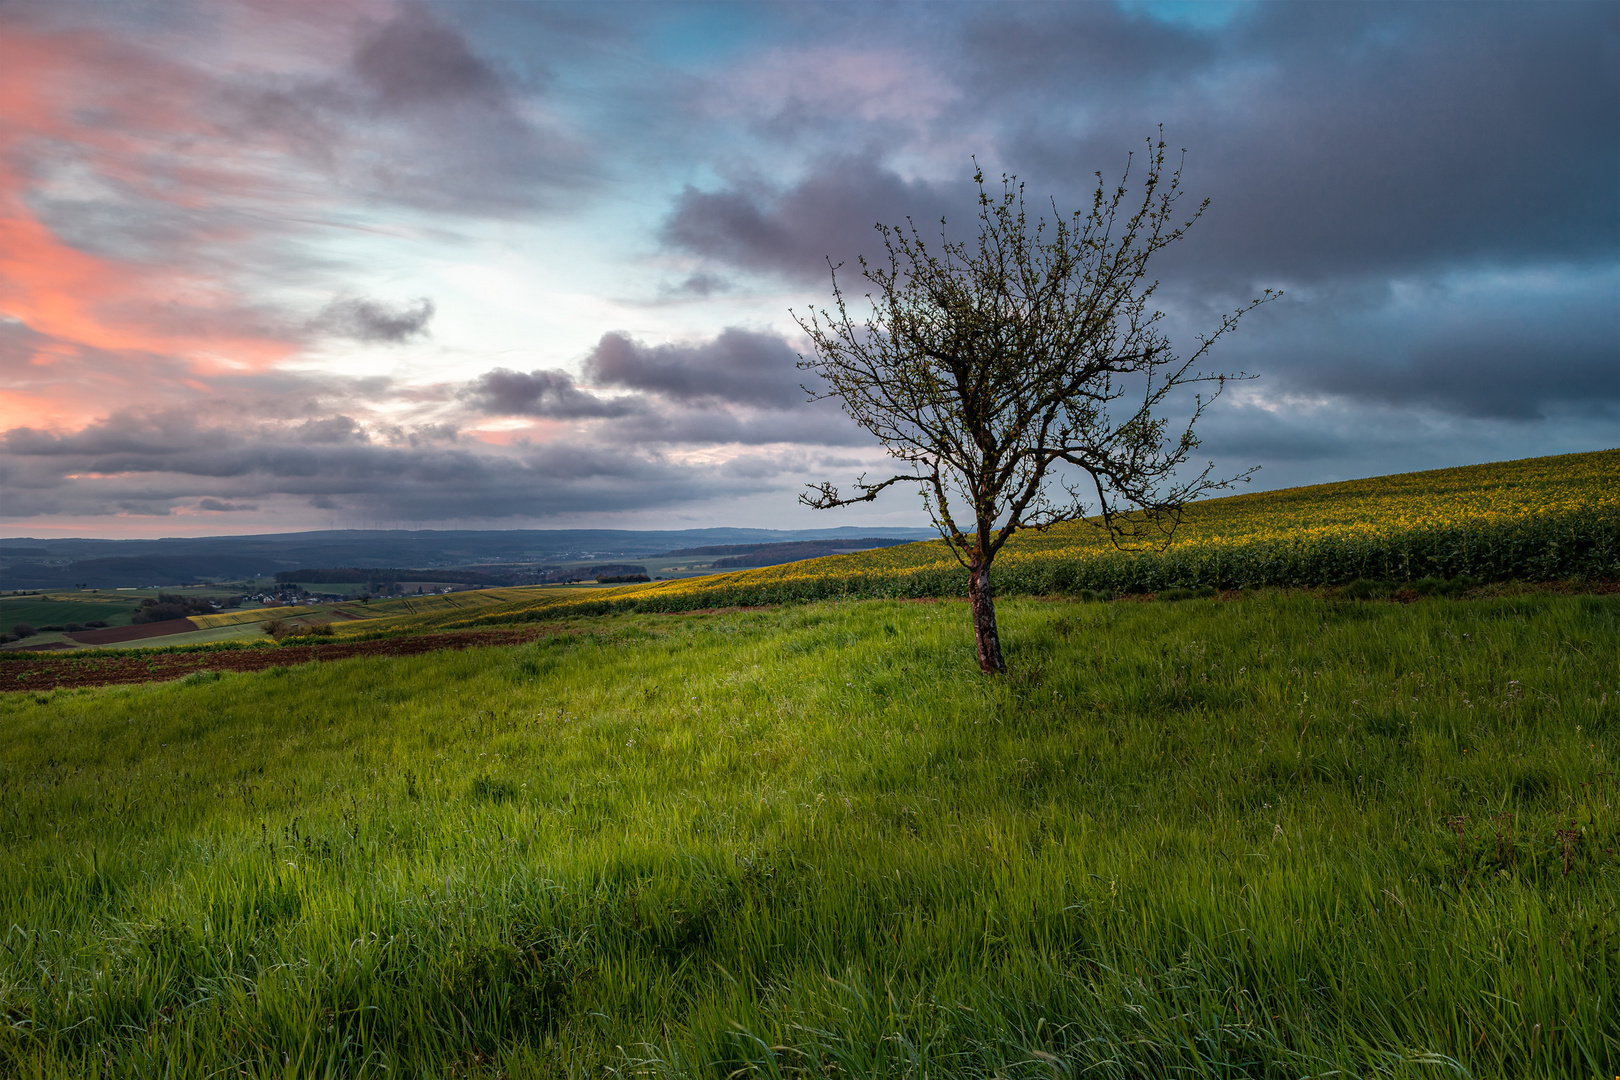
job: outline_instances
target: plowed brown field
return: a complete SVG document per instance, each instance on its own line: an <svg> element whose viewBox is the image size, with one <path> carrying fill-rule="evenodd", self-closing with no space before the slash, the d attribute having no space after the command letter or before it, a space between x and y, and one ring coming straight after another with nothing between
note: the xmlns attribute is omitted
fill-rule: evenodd
<svg viewBox="0 0 1620 1080"><path fill-rule="evenodd" d="M99 645L112 644L192 632L199 628L188 619L181 619L136 624L129 626L79 631L66 635L72 640L82 644Z"/></svg>
<svg viewBox="0 0 1620 1080"><path fill-rule="evenodd" d="M40 656L0 663L0 691L34 691L58 688L163 681L178 678L196 671L256 671L275 666L286 666L367 656L408 656L437 650L521 644L559 631L540 627L508 630L446 632L372 641L256 648L211 652L158 654L146 656L112 656L78 653L67 656Z"/></svg>

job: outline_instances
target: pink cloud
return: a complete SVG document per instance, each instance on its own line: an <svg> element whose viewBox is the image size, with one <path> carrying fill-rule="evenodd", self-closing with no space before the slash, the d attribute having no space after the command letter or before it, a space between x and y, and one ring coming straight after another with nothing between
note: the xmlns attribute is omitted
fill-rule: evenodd
<svg viewBox="0 0 1620 1080"><path fill-rule="evenodd" d="M209 82L194 71L97 30L44 30L10 24L0 36L0 316L29 330L26 343L10 348L8 385L0 393L0 418L86 418L106 411L109 402L93 400L103 379L87 369L88 384L76 385L75 368L90 354L118 356L135 382L228 370L262 370L290 356L297 342L270 329L268 319L242 317L252 308L221 246L253 241L249 230L210 214L236 200L261 197L264 183L241 148L208 116ZM121 257L66 238L38 207L55 203L67 223L87 191L133 216L164 210L170 220L163 241L140 257Z"/></svg>

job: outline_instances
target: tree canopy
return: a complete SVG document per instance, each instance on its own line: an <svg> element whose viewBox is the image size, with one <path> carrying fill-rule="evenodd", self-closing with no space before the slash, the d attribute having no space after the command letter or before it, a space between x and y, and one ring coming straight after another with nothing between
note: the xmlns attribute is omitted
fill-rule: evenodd
<svg viewBox="0 0 1620 1080"><path fill-rule="evenodd" d="M850 416L902 464L897 474L872 481L861 475L847 496L831 483L816 485L800 499L818 509L871 501L892 485L918 484L932 521L967 572L981 669L1005 671L988 572L1015 532L1090 517L1118 543L1130 538L1168 539L1188 501L1248 477L1214 478L1211 464L1188 476L1182 469L1199 443L1193 427L1229 381L1248 376L1198 370L1212 346L1247 312L1280 294L1271 290L1229 314L1184 358L1175 353L1152 301L1160 282L1147 276L1150 257L1183 237L1209 203L1181 216L1181 164L1169 169L1163 139L1150 143L1138 196L1130 196L1132 159L1111 191L1099 172L1090 208L1032 219L1017 177L1007 175L995 195L977 170L979 233L976 241L925 241L917 225L879 226L888 265L858 261L871 312L857 319L832 266L834 306L796 317L815 349L799 366L815 373ZM1169 413L1184 406L1185 422L1172 425Z"/></svg>

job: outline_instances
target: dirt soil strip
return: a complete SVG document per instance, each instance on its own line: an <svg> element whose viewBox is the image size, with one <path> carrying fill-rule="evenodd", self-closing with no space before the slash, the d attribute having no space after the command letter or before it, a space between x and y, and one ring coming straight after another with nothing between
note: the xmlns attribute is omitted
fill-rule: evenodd
<svg viewBox="0 0 1620 1080"><path fill-rule="evenodd" d="M558 631L553 628L537 627L517 630L463 631L437 633L383 640L130 657L109 657L78 653L67 656L47 656L0 663L0 691L34 691L60 688L173 680L195 671L257 671L265 668L370 656L408 656L438 650L522 644Z"/></svg>
<svg viewBox="0 0 1620 1080"><path fill-rule="evenodd" d="M136 624L124 627L116 627L75 632L67 635L71 639L82 644L99 645L120 643L126 641L139 640L197 631L197 627L189 619L178 619Z"/></svg>

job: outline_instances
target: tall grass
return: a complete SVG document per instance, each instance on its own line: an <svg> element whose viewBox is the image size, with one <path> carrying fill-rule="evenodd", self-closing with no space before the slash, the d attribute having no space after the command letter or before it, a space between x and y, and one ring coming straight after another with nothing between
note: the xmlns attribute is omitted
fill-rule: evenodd
<svg viewBox="0 0 1620 1080"><path fill-rule="evenodd" d="M166 684L0 697L0 1073L9 1076L800 1076L1594 1076L1620 1059L1620 819L1615 808L1620 599L1547 596L1387 605L1265 595L1169 605L1006 602L1002 615L1015 676L985 681L973 671L965 621L950 606L880 602L698 616L589 619L534 646L352 661Z"/></svg>

